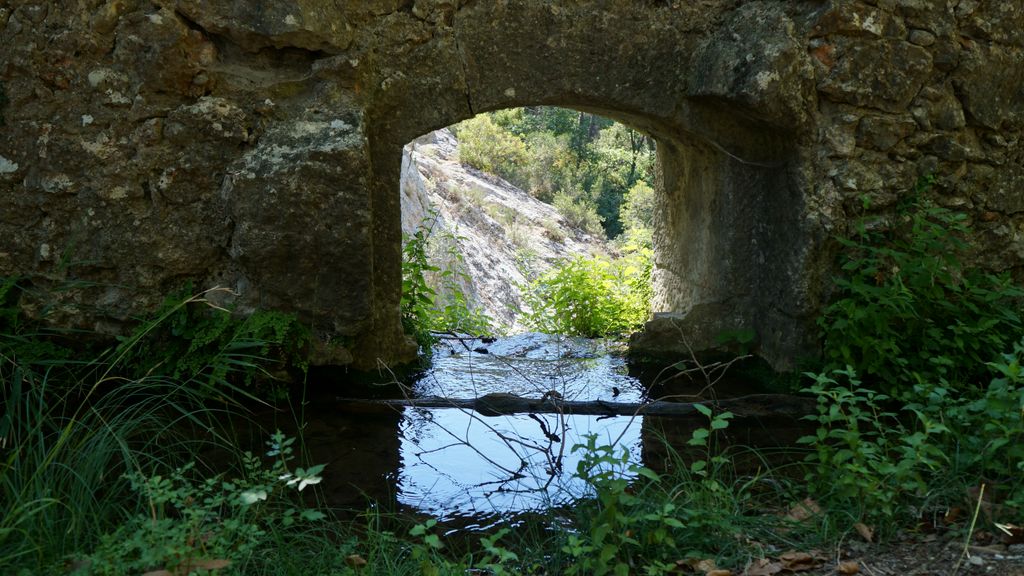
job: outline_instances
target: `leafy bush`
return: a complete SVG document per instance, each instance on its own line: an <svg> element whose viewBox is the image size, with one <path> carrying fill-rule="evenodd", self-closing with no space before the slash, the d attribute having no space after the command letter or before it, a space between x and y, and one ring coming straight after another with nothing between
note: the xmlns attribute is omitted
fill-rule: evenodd
<svg viewBox="0 0 1024 576"><path fill-rule="evenodd" d="M604 258L590 258L576 257L544 274L533 282L524 295L524 300L531 310L526 319L536 329L544 332L591 337L625 333L638 327L646 321L650 312L650 266L636 260L613 262Z"/></svg>
<svg viewBox="0 0 1024 576"><path fill-rule="evenodd" d="M989 365L1001 375L981 390L955 391L943 385L921 384L914 387L912 398L899 413L893 411L890 397L863 386L852 368L824 374L809 374L815 381L806 391L818 397L818 414L806 418L819 423L815 433L798 441L813 448L808 460L816 465L806 476L815 493L837 508L854 511L855 516L866 521L881 521L883 526L893 526L893 521L906 520L929 497L940 507L974 505L962 499L966 488L995 483L999 487L1008 512L1024 510L1024 375L1021 371L1024 342L1019 343L999 361Z"/></svg>
<svg viewBox="0 0 1024 576"><path fill-rule="evenodd" d="M670 461L663 474L630 462L628 451L597 444L594 435L586 436L586 444L576 445L572 450L584 452L576 473L591 491L591 497L575 503L578 530L567 533L562 546L568 574L676 574L684 564L713 566L715 556L729 563L748 563L744 542L780 527L784 522L778 515L753 515L758 483L765 479L759 476L737 477L729 454L717 447L718 435L726 430L733 415L728 412L715 413L703 403L694 405L707 420L706 425L695 428L687 444L692 449L685 456L668 445ZM782 483L772 479L771 484L781 487Z"/></svg>
<svg viewBox="0 0 1024 576"><path fill-rule="evenodd" d="M429 351L434 342L433 331L452 331L478 335L488 333L491 328L491 319L471 305L462 288L467 276L463 269L464 261L458 249L457 238L454 234L447 238L448 247L444 255L448 261L444 268L431 263L431 249L433 224L424 224L411 236L406 238L403 246L401 315L404 331L415 339L425 351ZM436 214L431 217L436 222Z"/></svg>
<svg viewBox="0 0 1024 576"><path fill-rule="evenodd" d="M1013 284L1009 276L993 274L962 264L968 248L966 216L915 198L898 215L898 220L890 231L871 231L862 225L854 238L840 240L847 250L842 275L836 279L837 298L827 307L819 321L825 336L825 355L832 369L852 365L869 384L900 398L910 395L914 384L944 382L955 388L982 385L990 374L987 364L1024 334L1021 312L1024 290Z"/></svg>
<svg viewBox="0 0 1024 576"><path fill-rule="evenodd" d="M430 331L434 291L426 282L426 272L440 270L428 262L427 249L429 229L421 227L411 237L407 237L403 245L402 276L401 317L405 333L413 336L421 346L429 347L433 342Z"/></svg>
<svg viewBox="0 0 1024 576"><path fill-rule="evenodd" d="M896 413L886 410L888 396L862 386L855 372L850 368L826 374L809 374L815 382L803 391L816 395L818 400L818 413L805 418L818 423L816 434L800 438L799 443L811 445L813 451L807 458L817 466L806 475L815 493L844 509L854 509L858 520L874 521L881 520L891 521L907 511L904 507L909 496L927 491L927 473L939 469L946 461L940 447L941 441L934 437L940 430L927 426L917 430L908 429Z"/></svg>
<svg viewBox="0 0 1024 576"><path fill-rule="evenodd" d="M572 227L582 230L591 235L603 237L602 220L598 214L594 203L584 198L575 197L567 193L559 192L554 196L553 205Z"/></svg>
<svg viewBox="0 0 1024 576"><path fill-rule="evenodd" d="M653 140L629 127L589 113L552 107L510 109L481 115L455 126L463 162L483 170L497 174L545 202L554 203L568 220L592 234L614 238L624 229L620 219L620 208L627 193L635 184L652 181L655 163Z"/></svg>
<svg viewBox="0 0 1024 576"><path fill-rule="evenodd" d="M609 238L616 238L625 228L625 224L620 218L623 203L635 185L643 184L649 187L654 173L654 155L650 140L642 134L622 124L616 123L600 130L598 136L589 146L592 152L589 170L595 174L589 189L598 206L598 213L602 216L605 229Z"/></svg>
<svg viewBox="0 0 1024 576"><path fill-rule="evenodd" d="M277 432L272 437L267 455L274 460L268 469L257 456L247 452L244 456L244 477L228 480L217 477L197 478L192 463L176 469L167 477L158 474L144 475L137 470L126 475L147 513L133 516L112 532L103 536L97 549L90 557L90 574L108 576L164 570L172 574L188 574L196 570L220 570L222 574L243 573L241 566L261 545L266 545L271 526L288 527L300 521L317 521L326 517L322 512L288 503L283 491L291 487L301 491L306 486L319 483L323 465L291 469L293 439Z"/></svg>
<svg viewBox="0 0 1024 576"><path fill-rule="evenodd" d="M644 248L651 249L653 244L653 221L655 206L653 188L643 181L635 184L624 197L620 212L620 218L623 228L622 245L633 249Z"/></svg>
<svg viewBox="0 0 1024 576"><path fill-rule="evenodd" d="M950 466L943 472L955 477L965 478L969 485L976 486L988 482L1000 486L1008 508L1024 511L1024 374L1021 369L1021 363L1024 359L1024 341L1014 343L1013 350L988 366L998 374L983 390L969 394L961 394L942 385L919 384L915 389L916 401L909 403L907 409L915 414L920 425L926 430L942 432L943 444L938 447L948 458Z"/></svg>
<svg viewBox="0 0 1024 576"><path fill-rule="evenodd" d="M862 223L855 238L840 240L846 251L836 298L818 321L825 334L826 372L810 375L814 382L806 391L818 396L818 414L809 418L819 424L816 434L800 439L814 449L809 458L815 465L806 478L831 505L852 510L860 518L891 523L926 505L964 506L965 488L997 481L1015 507L1024 503L1020 474L1024 467L1024 395L1019 365L1022 352L1024 289L1012 283L1008 275L991 274L963 263L970 251L967 216L937 206L921 197L931 180L924 179L910 199L898 208L895 220L888 229L870 230Z"/></svg>
<svg viewBox="0 0 1024 576"><path fill-rule="evenodd" d="M494 122L489 115L482 114L457 125L453 128L459 141L459 155L462 162L485 172L495 174L520 187L525 187L527 183L523 167L528 163L528 154L525 142L520 138L508 132Z"/></svg>
<svg viewBox="0 0 1024 576"><path fill-rule="evenodd" d="M188 380L211 390L221 390L229 382L251 385L261 376L270 376L269 370L274 367L289 367L306 368L305 351L310 339L310 332L293 315L275 311L256 311L243 318L211 303L207 297L218 288L195 294L189 283L179 292L167 297L153 319L143 322L131 336L122 339L122 344L115 353L128 370L130 377L165 376L173 380ZM260 391L269 394L277 394L274 389Z"/></svg>
<svg viewBox="0 0 1024 576"><path fill-rule="evenodd" d="M675 567L664 560L678 554L672 532L686 527L677 517L676 505L668 501L652 510L642 498L631 491L632 477L642 477L653 482L660 482L660 477L651 469L630 463L628 450L622 449L618 455L612 446L596 446L596 436L589 435L586 444L573 446L573 451L584 451L584 456L578 464L576 475L594 491L595 501L580 504L589 509L585 529L579 534L569 534L563 549L573 560L568 567L567 574L631 574L631 566L639 564L649 567L654 573L667 572ZM650 547L656 552L656 558L638 559Z"/></svg>
<svg viewBox="0 0 1024 576"><path fill-rule="evenodd" d="M529 153L529 161L525 167L530 194L543 202L553 203L556 193L572 186L574 169L577 163L567 135L559 135L546 131L530 133L526 141Z"/></svg>
<svg viewBox="0 0 1024 576"><path fill-rule="evenodd" d="M557 243L564 243L566 239L566 235L565 233L556 220L546 219L541 222L544 236Z"/></svg>

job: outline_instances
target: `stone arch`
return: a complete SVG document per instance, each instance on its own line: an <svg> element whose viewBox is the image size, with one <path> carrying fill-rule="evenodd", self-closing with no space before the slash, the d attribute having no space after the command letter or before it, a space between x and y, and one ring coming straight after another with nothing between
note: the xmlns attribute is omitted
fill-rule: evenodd
<svg viewBox="0 0 1024 576"><path fill-rule="evenodd" d="M655 311L674 313L683 321L691 346L709 346L721 330L749 328L760 333L762 354L783 368L813 345L807 337L817 298L806 286L820 283L814 272L818 249L816 236L804 220L806 170L796 142L808 135L810 109L814 104L808 56L792 36L793 22L776 6L756 6L734 13L727 33L709 36L679 29L676 18L609 23L606 14L559 10L541 4L496 5L470 5L454 13L444 33L388 62L370 61L360 81L371 165L371 195L374 215L373 264L377 327L392 324L397 316L400 280L399 171L402 145L419 135L467 119L480 112L527 105L557 105L601 114L651 134L658 141L661 178L657 184ZM764 21L775 23L774 33L763 33Z"/></svg>
<svg viewBox="0 0 1024 576"><path fill-rule="evenodd" d="M240 312L259 307L294 312L315 329L321 345L312 362L368 366L410 357L398 319L399 222L396 186L400 146L415 136L482 111L526 104L562 105L605 114L657 137L662 167L657 307L680 314L696 346L720 329L751 327L759 333L761 352L779 367L814 349L813 320L829 287L831 234L846 232L855 215L885 223L921 174L935 174L934 200L967 212L975 222L973 262L1024 275L1024 229L1021 64L1024 53L1024 9L1004 10L1001 3L879 2L860 0L703 0L697 3L656 0L369 0L358 2L155 0L151 2L58 3L33 0L0 13L0 40L16 49L0 52L0 196L6 201L0 215L0 276L24 276L40 296L28 309L51 310L48 322L122 334L187 279L197 286L231 286ZM59 255L74 250L75 266L69 272ZM50 290L68 279L76 281L74 290Z"/></svg>

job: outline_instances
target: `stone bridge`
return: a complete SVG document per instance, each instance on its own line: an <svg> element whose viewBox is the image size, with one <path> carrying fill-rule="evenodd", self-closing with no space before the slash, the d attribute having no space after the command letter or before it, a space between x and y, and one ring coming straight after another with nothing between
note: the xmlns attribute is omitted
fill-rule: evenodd
<svg viewBox="0 0 1024 576"><path fill-rule="evenodd" d="M923 173L937 175L936 200L963 210L975 221L979 260L992 268L1020 270L1024 261L1024 156L1020 142L1024 116L1024 8L1002 0L412 0L322 1L136 0L0 1L0 200L0 276L22 275L52 307L50 321L108 332L123 331L130 316L149 310L186 281L233 288L241 311L258 307L296 311L318 334L317 362L370 365L408 359L413 350L400 328L400 224L398 183L402 145L422 134L490 110L527 105L556 105L601 113L651 134L658 142L655 311L677 313L697 347L724 329L754 328L764 356L781 368L815 349L813 321L829 291L837 235L865 214L883 219Z"/></svg>

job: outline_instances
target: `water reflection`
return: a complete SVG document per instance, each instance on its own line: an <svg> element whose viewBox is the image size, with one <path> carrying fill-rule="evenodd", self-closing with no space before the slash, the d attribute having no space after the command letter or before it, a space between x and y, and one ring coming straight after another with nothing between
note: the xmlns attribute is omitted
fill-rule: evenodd
<svg viewBox="0 0 1024 576"><path fill-rule="evenodd" d="M416 397L433 396L452 398L474 398L493 392L509 393L528 398L538 398L553 390L567 400L600 400L624 402L640 402L645 396L644 387L636 378L629 376L625 360L621 354L621 344L600 340L531 333L502 338L488 344L478 339L449 340L436 347L431 368L412 385Z"/></svg>
<svg viewBox="0 0 1024 576"><path fill-rule="evenodd" d="M485 522L486 518L565 504L584 494L585 486L573 476L583 453L571 450L589 434L596 434L598 444L611 444L628 449L635 461L640 459L642 418L608 418L554 414L523 414L488 417L463 409L406 409L399 427L401 466L396 487L398 502L446 520L466 517ZM643 385L629 375L623 357L611 353L614 345L602 341L532 333L486 342L476 339L451 339L435 348L432 368L411 386L415 397L477 398L494 392L529 398L555 394L567 400L639 401L644 395Z"/></svg>
<svg viewBox="0 0 1024 576"><path fill-rule="evenodd" d="M446 520L472 517L479 522L491 517L567 504L585 493L586 487L574 476L583 453L571 451L575 444L585 443L585 435L596 434L598 444L614 444L628 449L633 459L638 461L641 451L640 434L642 419L554 415L526 415L483 417L473 412L455 409L406 409L400 428L401 468L398 479L398 499L401 503Z"/></svg>
<svg viewBox="0 0 1024 576"><path fill-rule="evenodd" d="M566 504L585 493L586 487L573 476L584 454L571 450L589 434L597 435L597 444L612 444L629 450L631 461L662 471L684 459L707 457L701 450L686 445L695 429L707 425L704 417L688 418L570 416L559 414L519 414L508 416L483 416L473 411L450 408L399 408L361 403L314 403L307 407L304 448L311 462L327 463L322 487L331 505L358 507L368 498L395 504L470 528L487 526L517 513ZM432 367L404 389L407 396L470 399L490 394L511 394L535 399L555 393L570 401L643 402L648 395L643 383L628 374L626 363L612 345L597 341L527 333L490 343L475 339L450 340L435 350ZM790 418L736 419L717 439L725 445L758 447L762 455L775 446L791 446L807 426ZM749 384L724 382L709 387L706 382L673 378L670 387L660 386L653 395L668 395L688 401L706 397L726 397L750 393ZM765 463L758 457L735 461L738 473L759 470Z"/></svg>

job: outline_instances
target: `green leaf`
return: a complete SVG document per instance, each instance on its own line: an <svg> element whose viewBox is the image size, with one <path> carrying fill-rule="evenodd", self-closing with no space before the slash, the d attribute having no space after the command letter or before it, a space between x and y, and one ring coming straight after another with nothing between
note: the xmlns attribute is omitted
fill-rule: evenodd
<svg viewBox="0 0 1024 576"><path fill-rule="evenodd" d="M645 467L640 467L635 470L639 475L649 479L650 480L656 482L660 481L660 476L655 472L649 468Z"/></svg>
<svg viewBox="0 0 1024 576"><path fill-rule="evenodd" d="M708 429L700 428L693 431L691 439L688 441L688 445L695 446L703 446L706 442L710 434Z"/></svg>

